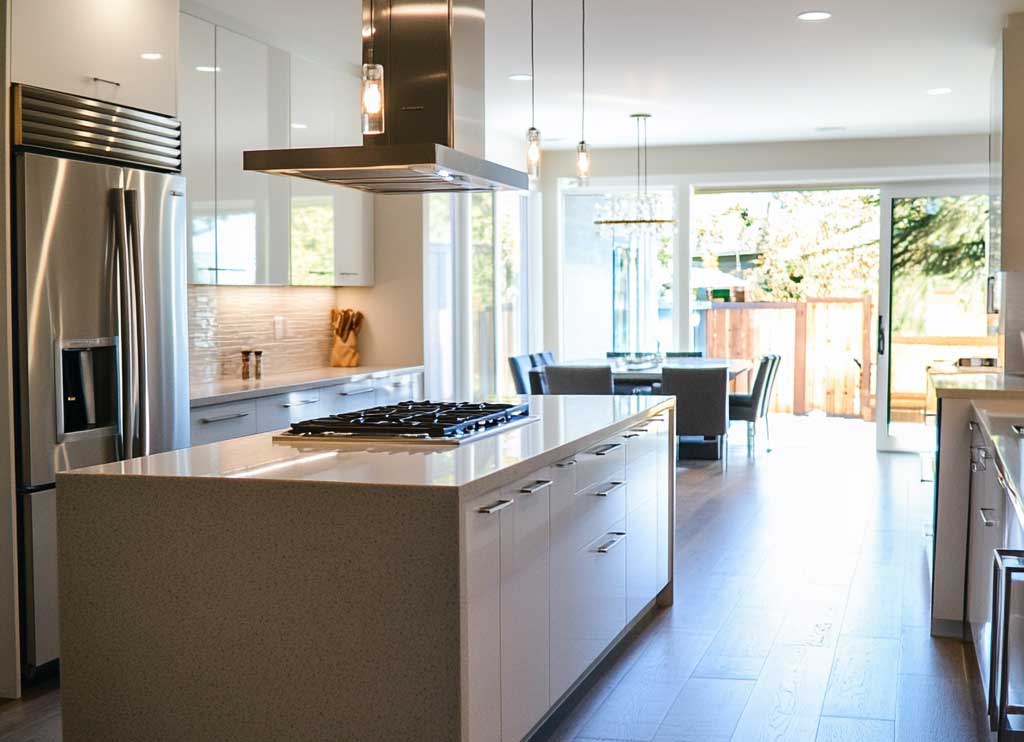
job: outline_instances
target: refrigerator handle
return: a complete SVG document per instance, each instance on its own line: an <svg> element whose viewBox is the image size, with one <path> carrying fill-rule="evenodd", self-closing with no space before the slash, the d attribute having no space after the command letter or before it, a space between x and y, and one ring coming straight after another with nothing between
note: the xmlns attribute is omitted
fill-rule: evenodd
<svg viewBox="0 0 1024 742"><path fill-rule="evenodd" d="M136 430L138 449L135 455L144 456L151 454L147 401L147 362L148 356L146 330L147 326L142 253L143 249L139 219L139 195L137 190L126 190L124 194L127 232L133 282L133 304L132 308L135 333L134 337L137 419L138 430Z"/></svg>
<svg viewBox="0 0 1024 742"><path fill-rule="evenodd" d="M114 190L115 249L118 268L118 314L121 385L120 421L121 435L121 459L129 459L139 455L135 444L138 397L138 388L135 309L133 266L130 253L125 192L122 188Z"/></svg>

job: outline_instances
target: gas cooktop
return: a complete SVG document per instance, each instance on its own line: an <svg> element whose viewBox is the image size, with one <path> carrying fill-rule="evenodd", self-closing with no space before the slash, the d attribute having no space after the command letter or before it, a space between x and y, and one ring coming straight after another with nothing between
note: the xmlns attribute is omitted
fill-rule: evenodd
<svg viewBox="0 0 1024 742"><path fill-rule="evenodd" d="M529 404L409 401L376 407L293 423L288 431L275 437L276 440L305 440L407 442L454 444L465 442L537 419L529 415Z"/></svg>

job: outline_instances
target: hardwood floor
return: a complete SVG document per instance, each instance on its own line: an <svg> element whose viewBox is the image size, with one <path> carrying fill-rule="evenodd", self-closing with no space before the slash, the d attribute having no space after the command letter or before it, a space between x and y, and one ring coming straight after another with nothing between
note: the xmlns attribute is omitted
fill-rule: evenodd
<svg viewBox="0 0 1024 742"><path fill-rule="evenodd" d="M736 435L727 473L717 464L685 465L679 470L675 606L657 611L622 644L534 738L538 741L654 740L658 742L953 742L988 741L973 651L957 641L932 639L928 632L930 486L920 484L917 457L874 454L872 428L858 422L781 418L773 420L776 448L748 460L743 435ZM31 690L22 701L0 703L0 742L59 742L59 692L52 684Z"/></svg>
<svg viewBox="0 0 1024 742"><path fill-rule="evenodd" d="M733 445L727 473L717 464L683 464L678 473L676 605L659 611L626 642L534 737L537 742L652 740L659 742L967 742L989 740L972 648L955 641L931 638L929 628L931 486L921 482L917 456L875 454L873 427L853 421L782 418L774 421L776 448L748 460L742 445Z"/></svg>

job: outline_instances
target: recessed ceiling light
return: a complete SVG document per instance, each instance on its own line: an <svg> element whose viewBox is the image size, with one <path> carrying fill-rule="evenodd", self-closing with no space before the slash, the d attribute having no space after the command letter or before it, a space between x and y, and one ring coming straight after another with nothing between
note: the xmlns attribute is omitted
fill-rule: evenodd
<svg viewBox="0 0 1024 742"><path fill-rule="evenodd" d="M815 22L829 20L832 16L831 12L824 11L806 11L798 14L797 16L798 20L809 22Z"/></svg>
<svg viewBox="0 0 1024 742"><path fill-rule="evenodd" d="M143 60L154 61L162 59L162 54L155 52L145 52L140 55Z"/></svg>
<svg viewBox="0 0 1024 742"><path fill-rule="evenodd" d="M940 87L927 90L927 94L931 96L942 96L951 94L953 92L951 88L945 87Z"/></svg>
<svg viewBox="0 0 1024 742"><path fill-rule="evenodd" d="M515 73L509 75L509 79L515 81L531 81L533 76L528 73Z"/></svg>
<svg viewBox="0 0 1024 742"><path fill-rule="evenodd" d="M295 122L291 123L291 128L296 129L307 129L308 127L307 125L303 123L302 123Z"/></svg>
<svg viewBox="0 0 1024 742"><path fill-rule="evenodd" d="M209 66L201 65L195 67L196 71L206 73L215 73L220 71L220 68L216 66Z"/></svg>

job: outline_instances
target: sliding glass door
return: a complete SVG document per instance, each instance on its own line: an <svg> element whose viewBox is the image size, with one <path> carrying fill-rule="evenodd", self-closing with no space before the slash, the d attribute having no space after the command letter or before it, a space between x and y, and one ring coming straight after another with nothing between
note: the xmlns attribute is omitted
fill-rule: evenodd
<svg viewBox="0 0 1024 742"><path fill-rule="evenodd" d="M988 200L984 183L971 184L901 185L881 189L881 219L880 304L876 340L878 352L877 415L878 449L898 451L929 451L935 448L935 402L928 383L928 373L942 370L968 372L960 364L998 357L995 317L988 314L986 301L989 271L988 238Z"/></svg>

